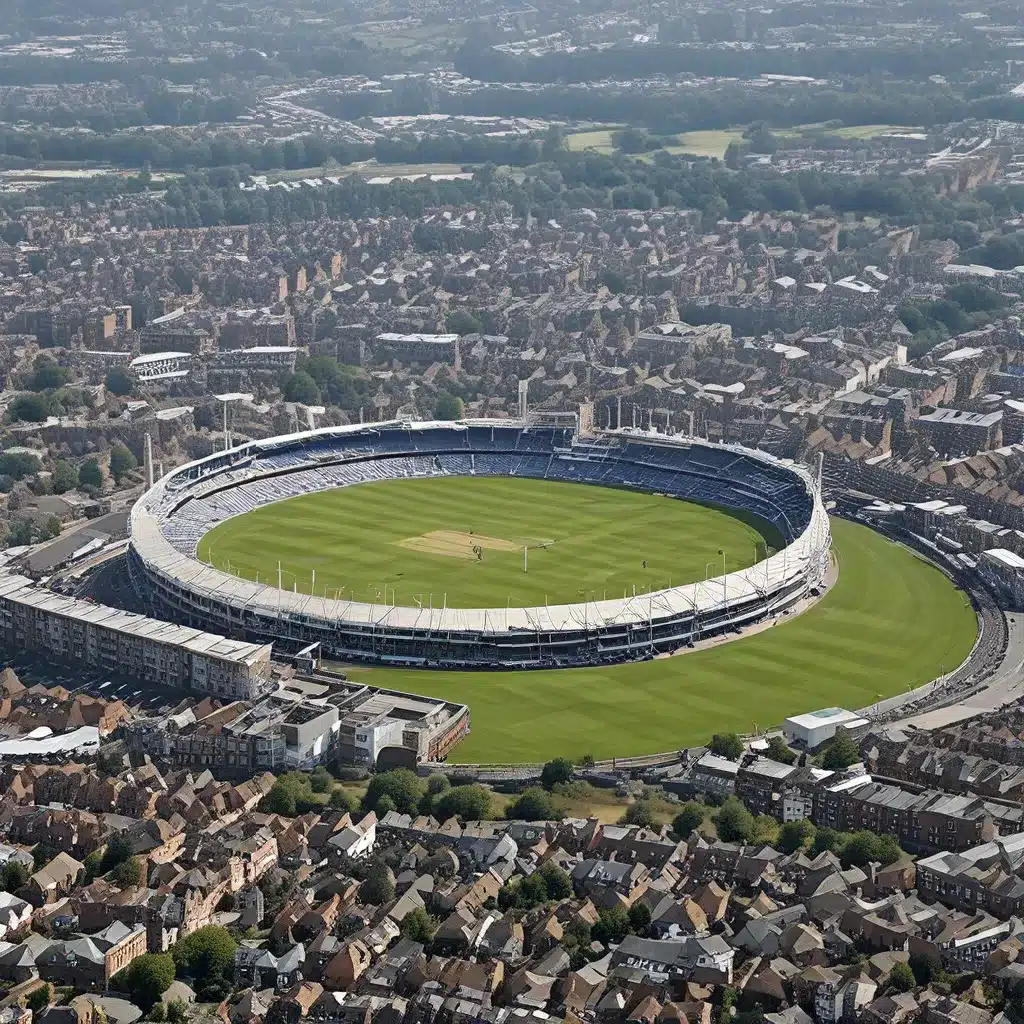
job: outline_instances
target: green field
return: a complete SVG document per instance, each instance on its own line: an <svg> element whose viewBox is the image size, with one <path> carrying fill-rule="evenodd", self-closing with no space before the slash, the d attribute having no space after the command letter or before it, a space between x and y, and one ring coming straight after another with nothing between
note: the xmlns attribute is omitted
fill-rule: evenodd
<svg viewBox="0 0 1024 1024"><path fill-rule="evenodd" d="M714 576L744 568L764 557L765 541L777 545L778 537L726 511L658 495L545 480L467 476L396 480L318 492L269 505L223 522L201 539L199 558L244 578L276 582L279 560L284 587L310 593L314 569L316 592L353 600L413 606L486 607L525 606L620 598Z"/></svg>
<svg viewBox="0 0 1024 1024"><path fill-rule="evenodd" d="M856 709L923 683L963 662L976 637L976 619L968 600L935 567L865 527L833 519L833 537L841 571L837 584L819 604L791 621L750 637L680 656L616 667L534 672L470 673L369 669L352 670L351 675L363 681L469 703L472 716L472 734L453 753L452 761L474 762L540 761L557 755L607 757L649 753L705 742L713 732L747 731L779 724L785 716L834 705Z"/></svg>

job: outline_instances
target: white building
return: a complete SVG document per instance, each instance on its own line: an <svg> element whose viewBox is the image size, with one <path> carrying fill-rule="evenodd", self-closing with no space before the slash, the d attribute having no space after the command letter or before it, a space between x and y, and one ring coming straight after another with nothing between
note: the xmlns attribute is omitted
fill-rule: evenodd
<svg viewBox="0 0 1024 1024"><path fill-rule="evenodd" d="M854 729L868 725L867 721L855 713L840 708L832 707L809 713L788 718L784 721L783 734L788 743L807 749L814 749L833 738L839 728Z"/></svg>

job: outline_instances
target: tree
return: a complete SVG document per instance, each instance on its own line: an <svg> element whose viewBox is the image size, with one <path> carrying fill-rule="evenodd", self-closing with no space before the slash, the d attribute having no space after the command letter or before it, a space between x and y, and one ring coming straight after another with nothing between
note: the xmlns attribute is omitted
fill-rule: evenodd
<svg viewBox="0 0 1024 1024"><path fill-rule="evenodd" d="M672 827L675 834L681 838L686 838L703 823L705 815L705 807L692 801L684 804L681 810L674 819Z"/></svg>
<svg viewBox="0 0 1024 1024"><path fill-rule="evenodd" d="M29 393L19 395L8 404L8 418L13 421L44 422L50 414L51 406L47 397L40 394Z"/></svg>
<svg viewBox="0 0 1024 1024"><path fill-rule="evenodd" d="M387 903L395 897L395 882L391 872L384 864L376 864L368 871L367 876L359 888L359 898L363 903L374 906L379 906Z"/></svg>
<svg viewBox="0 0 1024 1024"><path fill-rule="evenodd" d="M0 870L0 887L4 891L14 894L27 883L30 875L28 868L20 862L12 859L7 861Z"/></svg>
<svg viewBox="0 0 1024 1024"><path fill-rule="evenodd" d="M318 404L320 397L319 390L315 380L307 373L303 371L298 371L288 376L283 388L283 393L285 401L311 405Z"/></svg>
<svg viewBox="0 0 1024 1024"><path fill-rule="evenodd" d="M631 930L640 935L645 935L650 927L651 919L651 911L647 904L640 899L629 908L628 915L628 919Z"/></svg>
<svg viewBox="0 0 1024 1024"><path fill-rule="evenodd" d="M548 762L543 766L541 776L541 783L544 789L550 791L556 784L569 782L573 778L574 766L572 761L563 757L558 757Z"/></svg>
<svg viewBox="0 0 1024 1024"><path fill-rule="evenodd" d="M630 932L631 926L627 911L621 905L610 909L602 909L599 913L599 920L592 926L591 933L594 939L606 945L620 943Z"/></svg>
<svg viewBox="0 0 1024 1024"><path fill-rule="evenodd" d="M36 356L33 366L33 374L29 385L33 391L55 390L67 384L71 378L71 373L68 368L60 366L51 356L42 353Z"/></svg>
<svg viewBox="0 0 1024 1024"><path fill-rule="evenodd" d="M110 472L115 481L119 485L126 474L138 465L135 455L124 444L116 443L111 446L110 455Z"/></svg>
<svg viewBox="0 0 1024 1024"><path fill-rule="evenodd" d="M797 755L794 751L790 749L781 736L772 736L769 740L766 752L767 757L778 762L790 765L796 761Z"/></svg>
<svg viewBox="0 0 1024 1024"><path fill-rule="evenodd" d="M42 985L35 989L27 996L25 1004L27 1008L35 1013L39 1013L47 1008L53 1000L53 990L52 985L48 982L42 983Z"/></svg>
<svg viewBox="0 0 1024 1024"><path fill-rule="evenodd" d="M122 833L115 833L107 843L101 864L102 872L106 873L133 856L134 850L130 840Z"/></svg>
<svg viewBox="0 0 1024 1024"><path fill-rule="evenodd" d="M482 786L474 784L453 787L440 796L435 804L433 814L438 820L445 821L454 816L463 822L485 820L490 812L491 796L490 792Z"/></svg>
<svg viewBox="0 0 1024 1024"><path fill-rule="evenodd" d="M829 743L821 758L821 766L827 770L839 772L845 771L849 766L860 761L859 749L847 730L839 729Z"/></svg>
<svg viewBox="0 0 1024 1024"><path fill-rule="evenodd" d="M347 811L355 810L353 802L346 792L340 788L335 788L331 793L328 799L328 806L333 809Z"/></svg>
<svg viewBox="0 0 1024 1024"><path fill-rule="evenodd" d="M548 898L554 900L567 899L573 895L573 889L570 875L563 869L553 862L548 862L541 867L537 873L543 878Z"/></svg>
<svg viewBox="0 0 1024 1024"><path fill-rule="evenodd" d="M79 485L79 474L73 465L64 460L59 460L55 463L51 478L54 494L62 494L74 489Z"/></svg>
<svg viewBox="0 0 1024 1024"><path fill-rule="evenodd" d="M232 970L237 943L225 927L208 925L200 928L175 944L170 950L176 970L179 974L192 978L196 986L204 995L213 994L222 986L225 976Z"/></svg>
<svg viewBox="0 0 1024 1024"><path fill-rule="evenodd" d="M119 863L111 873L111 878L119 887L123 889L141 885L144 880L144 870L142 861L138 858L133 857Z"/></svg>
<svg viewBox="0 0 1024 1024"><path fill-rule="evenodd" d="M276 781L262 801L261 808L265 813L279 815L283 817L294 817L296 813L296 803L294 794L291 789L280 781Z"/></svg>
<svg viewBox="0 0 1024 1024"><path fill-rule="evenodd" d="M437 398L434 409L434 416L436 420L445 421L454 421L462 419L464 411L462 399L444 391Z"/></svg>
<svg viewBox="0 0 1024 1024"><path fill-rule="evenodd" d="M541 821L550 821L558 816L551 796L543 789L539 787L530 787L523 791L506 809L506 817L510 820Z"/></svg>
<svg viewBox="0 0 1024 1024"><path fill-rule="evenodd" d="M87 487L98 489L102 487L103 481L103 474L98 461L94 458L85 460L78 473L80 485Z"/></svg>
<svg viewBox="0 0 1024 1024"><path fill-rule="evenodd" d="M181 999L171 999L166 1006L166 1012L167 1020L172 1024L184 1024L188 1016L188 1012L186 1004Z"/></svg>
<svg viewBox="0 0 1024 1024"><path fill-rule="evenodd" d="M135 385L135 378L127 368L117 366L108 371L105 380L105 388L109 393L119 396L127 396L133 392Z"/></svg>
<svg viewBox="0 0 1024 1024"><path fill-rule="evenodd" d="M446 323L447 330L460 336L481 333L483 329L481 322L474 316L466 310L456 309L448 317Z"/></svg>
<svg viewBox="0 0 1024 1024"><path fill-rule="evenodd" d="M904 993L913 989L916 985L916 981L914 973L908 962L898 962L892 969L889 976L888 983L891 990L897 993Z"/></svg>
<svg viewBox="0 0 1024 1024"><path fill-rule="evenodd" d="M834 852L839 849L842 843L842 838L840 833L833 829L825 827L818 829L813 840L810 853L815 857L825 852Z"/></svg>
<svg viewBox="0 0 1024 1024"><path fill-rule="evenodd" d="M736 733L714 734L709 745L710 751L716 755L731 760L737 760L742 756L744 749L744 743Z"/></svg>
<svg viewBox="0 0 1024 1024"><path fill-rule="evenodd" d="M629 805L620 820L620 824L629 825L635 825L648 828L655 824L655 817L650 800L642 799Z"/></svg>
<svg viewBox="0 0 1024 1024"><path fill-rule="evenodd" d="M379 804L382 797L389 797L393 805L391 809L404 813L412 813L416 810L425 790L425 784L412 770L403 768L376 774L371 780L362 801L363 813L373 810L382 815Z"/></svg>
<svg viewBox="0 0 1024 1024"><path fill-rule="evenodd" d="M779 826L776 820L770 815L757 815L753 821L753 825L749 841L758 844L773 845L778 839Z"/></svg>
<svg viewBox="0 0 1024 1024"><path fill-rule="evenodd" d="M814 839L815 833L814 825L807 819L796 820L784 823L779 831L778 844L783 852L790 854L804 848Z"/></svg>
<svg viewBox="0 0 1024 1024"><path fill-rule="evenodd" d="M734 797L729 797L718 811L715 817L715 822L719 837L726 842L747 842L753 833L754 825L754 818L741 801Z"/></svg>
<svg viewBox="0 0 1024 1024"><path fill-rule="evenodd" d="M320 765L310 774L310 786L313 793L329 793L333 784L333 779L326 767Z"/></svg>
<svg viewBox="0 0 1024 1024"><path fill-rule="evenodd" d="M439 923L424 908L416 907L405 916L401 923L401 933L404 938L424 944L429 943L437 929Z"/></svg>
<svg viewBox="0 0 1024 1024"><path fill-rule="evenodd" d="M939 960L926 954L910 954L909 965L913 973L916 983L923 986L935 982L942 982L947 980L948 974L943 968Z"/></svg>
<svg viewBox="0 0 1024 1024"><path fill-rule="evenodd" d="M128 966L116 974L111 983L115 990L127 992L133 1001L145 1011L150 1009L170 986L175 978L175 958L169 953L146 953L131 961Z"/></svg>

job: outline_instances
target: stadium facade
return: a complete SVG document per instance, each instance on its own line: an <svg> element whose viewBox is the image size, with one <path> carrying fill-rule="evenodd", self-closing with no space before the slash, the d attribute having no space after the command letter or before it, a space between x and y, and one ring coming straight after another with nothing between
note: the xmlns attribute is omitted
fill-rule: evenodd
<svg viewBox="0 0 1024 1024"><path fill-rule="evenodd" d="M640 660L778 616L823 584L829 562L829 520L821 500L820 481L799 465L741 447L630 430L582 435L571 427L503 420L456 423L400 422L324 429L248 443L177 469L158 481L132 509L129 566L133 579L155 614L241 639L274 643L280 650L295 652L316 643L325 657L434 668L548 668ZM525 608L423 608L364 603L294 592L232 576L197 559L200 537L224 519L301 494L388 479L459 475L525 477L628 488L720 505L757 516L774 526L785 540L782 549L747 569L686 585L627 598Z"/></svg>

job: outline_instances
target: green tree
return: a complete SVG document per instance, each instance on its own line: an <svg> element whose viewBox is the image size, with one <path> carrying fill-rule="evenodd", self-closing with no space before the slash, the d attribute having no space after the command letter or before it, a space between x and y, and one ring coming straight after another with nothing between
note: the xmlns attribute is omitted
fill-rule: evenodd
<svg viewBox="0 0 1024 1024"><path fill-rule="evenodd" d="M571 877L566 871L553 862L547 862L536 872L543 878L548 898L554 900L566 899L572 896L573 890Z"/></svg>
<svg viewBox="0 0 1024 1024"><path fill-rule="evenodd" d="M425 791L425 783L411 770L403 768L374 775L362 800L363 812L374 811L381 815L379 804L382 797L388 796L393 804L393 809L403 813L414 813Z"/></svg>
<svg viewBox="0 0 1024 1024"><path fill-rule="evenodd" d="M18 860L8 860L0 870L0 887L4 891L14 894L28 882L30 875L28 868Z"/></svg>
<svg viewBox="0 0 1024 1024"><path fill-rule="evenodd" d="M757 815L753 821L753 825L749 841L761 845L772 845L778 840L779 827L777 822L771 815Z"/></svg>
<svg viewBox="0 0 1024 1024"><path fill-rule="evenodd" d="M839 772L843 771L860 760L859 749L847 730L839 729L828 744L820 759L821 766L828 770Z"/></svg>
<svg viewBox="0 0 1024 1024"><path fill-rule="evenodd" d="M50 414L51 406L49 399L45 395L37 394L22 394L13 399L8 406L8 416L11 421L44 422Z"/></svg>
<svg viewBox="0 0 1024 1024"><path fill-rule="evenodd" d="M864 867L877 858L877 836L872 832L863 830L852 834L842 846L840 856L844 864L860 867Z"/></svg>
<svg viewBox="0 0 1024 1024"><path fill-rule="evenodd" d="M288 377L283 388L283 394L285 401L299 403L307 405L314 405L319 402L320 396L316 381L307 373L303 371L297 371Z"/></svg>
<svg viewBox="0 0 1024 1024"><path fill-rule="evenodd" d="M326 767L320 765L310 774L310 786L313 793L329 793L333 785L333 779Z"/></svg>
<svg viewBox="0 0 1024 1024"><path fill-rule="evenodd" d="M539 787L530 787L523 791L506 809L506 817L510 820L541 821L549 821L554 819L558 816L556 808L552 799L548 792Z"/></svg>
<svg viewBox="0 0 1024 1024"><path fill-rule="evenodd" d="M143 862L139 858L133 857L119 863L111 872L111 880L122 889L141 885L144 880Z"/></svg>
<svg viewBox="0 0 1024 1024"><path fill-rule="evenodd" d="M294 794L289 787L278 780L273 785L261 802L261 809L266 813L279 815L283 817L294 817L296 813L296 802Z"/></svg>
<svg viewBox="0 0 1024 1024"><path fill-rule="evenodd" d="M835 830L827 827L817 829L811 847L811 855L815 857L825 852L835 852L841 848L842 844L842 835Z"/></svg>
<svg viewBox="0 0 1024 1024"><path fill-rule="evenodd" d="M790 765L796 761L797 755L794 751L790 749L781 736L772 736L769 740L766 752L766 756L775 761Z"/></svg>
<svg viewBox="0 0 1024 1024"><path fill-rule="evenodd" d="M898 962L890 972L888 982L889 988L896 993L903 993L908 992L915 987L916 981L914 973L910 965L904 962Z"/></svg>
<svg viewBox="0 0 1024 1024"><path fill-rule="evenodd" d="M107 873L120 864L126 861L134 855L134 850L131 842L124 833L115 833L107 843L101 864L102 873Z"/></svg>
<svg viewBox="0 0 1024 1024"><path fill-rule="evenodd" d="M748 842L754 832L754 818L741 801L734 797L729 797L715 815L715 822L718 835L723 841L743 843Z"/></svg>
<svg viewBox="0 0 1024 1024"><path fill-rule="evenodd" d="M138 465L135 455L124 444L116 443L111 446L110 455L110 472L115 481L119 485L126 474Z"/></svg>
<svg viewBox="0 0 1024 1024"><path fill-rule="evenodd" d="M714 734L709 745L710 751L716 755L731 760L737 760L743 755L744 745L740 737L734 733Z"/></svg>
<svg viewBox="0 0 1024 1024"><path fill-rule="evenodd" d="M79 482L79 473L72 464L64 460L58 460L54 466L51 478L54 494L63 494L77 487Z"/></svg>
<svg viewBox="0 0 1024 1024"><path fill-rule="evenodd" d="M379 906L389 902L395 897L395 881L390 871L384 864L376 864L371 867L359 889L359 898L363 903L374 906Z"/></svg>
<svg viewBox="0 0 1024 1024"><path fill-rule="evenodd" d="M188 1012L186 1004L181 999L171 999L166 1006L166 1012L167 1020L172 1024L184 1024L188 1017Z"/></svg>
<svg viewBox="0 0 1024 1024"><path fill-rule="evenodd" d="M628 919L631 930L639 935L646 935L649 929L651 921L651 911L647 904L641 900L637 900L629 909L628 914Z"/></svg>
<svg viewBox="0 0 1024 1024"><path fill-rule="evenodd" d="M79 481L82 486L98 489L102 488L103 480L103 475L102 470L98 462L95 458L90 458L83 463L79 471Z"/></svg>
<svg viewBox="0 0 1024 1024"><path fill-rule="evenodd" d="M26 1007L34 1013L39 1013L46 1009L52 1001L53 997L53 987L48 981L36 988L26 997L25 1003Z"/></svg>
<svg viewBox="0 0 1024 1024"><path fill-rule="evenodd" d="M111 394L119 396L127 396L133 392L135 385L135 379L133 375L127 368L117 366L110 369L105 378L105 388Z"/></svg>
<svg viewBox="0 0 1024 1024"><path fill-rule="evenodd" d="M456 309L447 317L446 326L449 332L462 336L481 333L483 329L481 322L474 316L466 310Z"/></svg>
<svg viewBox="0 0 1024 1024"><path fill-rule="evenodd" d="M641 799L629 805L620 819L620 824L641 826L647 829L655 824L655 816L650 799Z"/></svg>
<svg viewBox="0 0 1024 1024"><path fill-rule="evenodd" d="M51 356L41 353L35 359L33 366L33 374L29 385L33 391L55 390L67 384L71 378L71 373L68 368L60 366Z"/></svg>
<svg viewBox="0 0 1024 1024"><path fill-rule="evenodd" d="M146 953L133 960L112 979L111 985L115 990L127 992L138 1006L146 1012L159 1001L175 979L176 962L173 956L167 953Z"/></svg>
<svg viewBox="0 0 1024 1024"><path fill-rule="evenodd" d="M909 964L917 984L923 986L936 982L937 983L948 981L948 974L943 968L939 960L926 954L911 954Z"/></svg>
<svg viewBox="0 0 1024 1024"><path fill-rule="evenodd" d="M191 978L201 987L208 981L220 979L233 969L234 955L238 944L225 927L208 925L200 928L175 944L170 950L176 970L180 975Z"/></svg>
<svg viewBox="0 0 1024 1024"><path fill-rule="evenodd" d="M813 840L815 835L815 827L808 819L786 822L780 829L778 841L779 848L786 853L793 853L808 846Z"/></svg>
<svg viewBox="0 0 1024 1024"><path fill-rule="evenodd" d="M606 945L612 943L620 943L630 933L631 927L627 911L621 905L610 909L603 909L599 911L599 920L592 926L591 933L593 938Z"/></svg>
<svg viewBox="0 0 1024 1024"><path fill-rule="evenodd" d="M440 796L435 803L433 813L436 818L443 821L455 817L463 822L484 820L489 816L491 804L491 793L482 786L474 784L452 787Z"/></svg>
<svg viewBox="0 0 1024 1024"><path fill-rule="evenodd" d="M438 922L425 909L417 907L408 913L401 922L401 933L403 937L412 941L421 943L425 945L431 941L438 927Z"/></svg>
<svg viewBox="0 0 1024 1024"><path fill-rule="evenodd" d="M695 802L687 802L673 820L672 828L676 835L683 839L687 838L694 830L700 827L704 820L706 812L704 806Z"/></svg>
<svg viewBox="0 0 1024 1024"><path fill-rule="evenodd" d="M328 799L328 806L333 809L337 810L350 811L354 810L354 806L353 802L346 792L340 788L335 788L331 793Z"/></svg>
<svg viewBox="0 0 1024 1024"><path fill-rule="evenodd" d="M544 789L550 791L556 784L569 782L573 778L574 766L572 761L563 757L558 757L544 764L541 775L541 783Z"/></svg>
<svg viewBox="0 0 1024 1024"><path fill-rule="evenodd" d="M434 408L434 419L441 421L456 421L462 419L464 411L462 399L447 392L444 392L438 395Z"/></svg>

